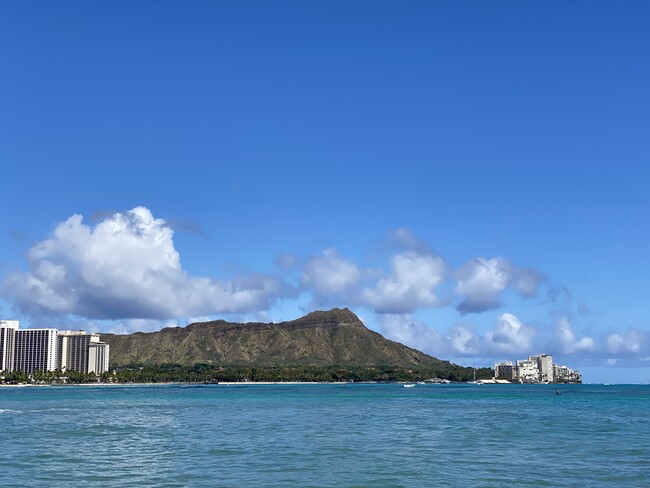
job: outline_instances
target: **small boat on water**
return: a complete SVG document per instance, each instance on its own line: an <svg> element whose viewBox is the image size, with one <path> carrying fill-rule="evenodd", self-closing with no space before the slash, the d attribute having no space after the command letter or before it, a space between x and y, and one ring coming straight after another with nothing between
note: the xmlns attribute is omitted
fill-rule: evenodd
<svg viewBox="0 0 650 488"><path fill-rule="evenodd" d="M480 383L482 382L476 380L476 369L477 368L473 367L473 380L471 381L467 381L467 385L468 384L482 385L484 383Z"/></svg>
<svg viewBox="0 0 650 488"><path fill-rule="evenodd" d="M406 388L411 388L416 386L416 384L403 384L403 387Z"/></svg>

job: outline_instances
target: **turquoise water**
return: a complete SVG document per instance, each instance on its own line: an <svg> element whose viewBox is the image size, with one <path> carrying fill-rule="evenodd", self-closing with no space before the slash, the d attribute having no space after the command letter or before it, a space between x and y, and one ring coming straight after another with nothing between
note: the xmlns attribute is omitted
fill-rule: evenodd
<svg viewBox="0 0 650 488"><path fill-rule="evenodd" d="M299 487L391 487L436 486L480 487L533 486L593 487L650 487L650 386L561 386L562 395L557 396L553 385L422 385L412 388L390 385L286 385L180 387L166 386L0 388L0 486L38 486Z"/></svg>

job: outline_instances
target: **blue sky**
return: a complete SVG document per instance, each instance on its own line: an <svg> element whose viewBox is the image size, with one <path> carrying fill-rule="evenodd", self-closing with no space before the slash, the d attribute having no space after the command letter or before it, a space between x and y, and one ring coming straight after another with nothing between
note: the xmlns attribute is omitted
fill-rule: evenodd
<svg viewBox="0 0 650 488"><path fill-rule="evenodd" d="M472 366L544 352L584 372L586 381L650 381L650 331L647 316L647 278L650 274L648 212L650 105L650 6L645 2L564 1L536 2L188 2L3 2L0 8L0 164L3 202L0 221L0 316L32 326L84 327L102 331L132 332L212 317L263 321L293 319L310 310L349 305L372 329L437 356Z"/></svg>

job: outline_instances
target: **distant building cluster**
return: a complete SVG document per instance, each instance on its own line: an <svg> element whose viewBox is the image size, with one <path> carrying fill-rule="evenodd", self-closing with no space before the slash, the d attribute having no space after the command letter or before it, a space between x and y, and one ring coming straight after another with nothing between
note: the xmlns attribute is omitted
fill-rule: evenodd
<svg viewBox="0 0 650 488"><path fill-rule="evenodd" d="M509 361L495 364L495 378L498 379L524 383L581 383L582 379L579 371L570 369L566 366L561 366L553 363L553 359L551 355L543 354L531 356L524 360L518 360L515 365Z"/></svg>
<svg viewBox="0 0 650 488"><path fill-rule="evenodd" d="M82 331L59 330L51 328L35 329L19 329L19 321L0 320L0 371L7 372L22 372L29 373L51 371L73 371L86 374L91 373L99 375L107 371L109 363L109 345L100 341L99 334Z"/></svg>

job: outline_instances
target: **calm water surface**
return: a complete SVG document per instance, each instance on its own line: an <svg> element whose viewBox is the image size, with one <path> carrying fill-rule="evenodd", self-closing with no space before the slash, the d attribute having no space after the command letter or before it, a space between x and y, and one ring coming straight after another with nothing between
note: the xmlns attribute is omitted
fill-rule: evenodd
<svg viewBox="0 0 650 488"><path fill-rule="evenodd" d="M180 387L166 386L0 388L0 486L40 486L297 487L384 487L441 486L475 487L536 486L590 487L650 487L650 386L561 386L562 395L557 396L553 385L419 385L414 388L391 385L285 385Z"/></svg>

